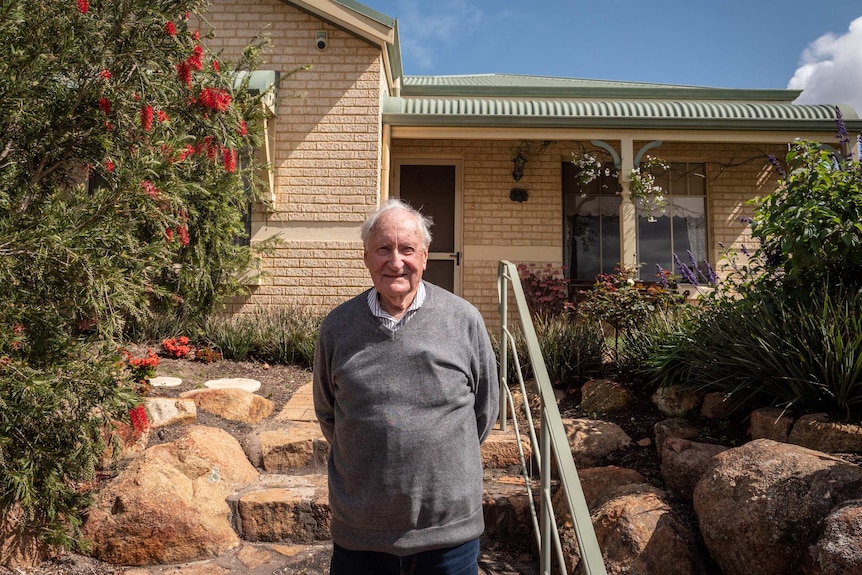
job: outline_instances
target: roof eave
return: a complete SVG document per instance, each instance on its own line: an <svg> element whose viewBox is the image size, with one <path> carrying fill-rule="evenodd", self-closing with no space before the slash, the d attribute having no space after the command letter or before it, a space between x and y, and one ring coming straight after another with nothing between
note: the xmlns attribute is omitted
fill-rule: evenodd
<svg viewBox="0 0 862 575"><path fill-rule="evenodd" d="M519 97L542 98L627 99L660 99L737 101L790 102L796 99L802 92L794 90L761 90L659 86L613 87L609 86L593 87L505 86L507 87L472 85L411 85L402 87L401 95L407 97Z"/></svg>
<svg viewBox="0 0 862 575"><path fill-rule="evenodd" d="M383 113L383 123L395 127L437 127L456 128L460 127L481 128L541 128L554 129L558 128L575 129L581 128L592 129L600 128L621 129L727 131L754 131L820 133L834 133L836 129L835 121L819 120L722 119L601 117L531 117L521 116L424 115L410 114ZM847 122L848 131L862 131L862 121Z"/></svg>

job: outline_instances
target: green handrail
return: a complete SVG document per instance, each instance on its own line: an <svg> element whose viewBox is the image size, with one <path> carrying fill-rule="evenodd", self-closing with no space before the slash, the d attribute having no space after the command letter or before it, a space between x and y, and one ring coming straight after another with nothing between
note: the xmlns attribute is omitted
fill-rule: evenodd
<svg viewBox="0 0 862 575"><path fill-rule="evenodd" d="M505 430L507 426L507 405L511 407L516 433L519 433L516 417L508 386L508 352L511 347L520 385L522 389L533 451L540 470L541 493L539 514L537 519L525 461L522 454L522 466L528 491L534 528L540 553L540 570L543 575L550 575L552 551L556 551L559 567L565 575L566 570L551 499L551 454L555 455L560 483L559 489L563 490L574 528L581 556L581 565L586 575L607 575L606 570L556 401L516 266L509 261L499 261L498 276L498 291L501 321L500 364L501 392L501 427ZM514 338L508 327L508 299L510 288L515 300L517 316L520 322L534 376L541 407L540 440L536 439Z"/></svg>

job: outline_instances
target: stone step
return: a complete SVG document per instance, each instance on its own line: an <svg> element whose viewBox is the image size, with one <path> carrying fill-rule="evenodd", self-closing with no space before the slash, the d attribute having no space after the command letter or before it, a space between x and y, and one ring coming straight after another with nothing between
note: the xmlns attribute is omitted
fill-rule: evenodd
<svg viewBox="0 0 862 575"><path fill-rule="evenodd" d="M263 474L258 482L231 496L228 500L231 511L233 528L243 540L251 542L273 542L295 544L307 544L328 541L331 513L328 501L327 479L324 473L304 475ZM523 478L486 470L483 504L486 527L484 539L492 542L524 541L531 536L528 497Z"/></svg>

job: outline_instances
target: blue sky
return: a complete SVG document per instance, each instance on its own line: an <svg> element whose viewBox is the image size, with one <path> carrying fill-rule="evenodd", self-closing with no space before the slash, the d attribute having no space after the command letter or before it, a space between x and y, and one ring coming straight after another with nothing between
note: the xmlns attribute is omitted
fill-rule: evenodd
<svg viewBox="0 0 862 575"><path fill-rule="evenodd" d="M750 0L715 0L706 3L695 0L532 0L364 0L363 4L398 20L405 74L412 75L503 73L737 88L805 90L800 101L851 104L862 115L862 4L859 0L793 1L763 3Z"/></svg>

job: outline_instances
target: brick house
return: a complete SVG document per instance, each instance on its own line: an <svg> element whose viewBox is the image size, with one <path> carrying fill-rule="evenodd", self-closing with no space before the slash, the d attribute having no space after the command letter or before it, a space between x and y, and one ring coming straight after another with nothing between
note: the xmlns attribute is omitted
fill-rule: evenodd
<svg viewBox="0 0 862 575"><path fill-rule="evenodd" d="M505 75L447 76L407 76L402 73L397 20L351 0L215 0L206 16L217 35L208 45L234 59L255 34L265 30L273 39L266 63L251 84L278 88L264 152L274 166L271 208L255 208L252 219L252 241L278 234L283 242L277 252L260 263L263 274L251 287L251 295L230 302L232 313L259 306L299 305L325 311L371 285L362 261L359 226L370 209L389 196L403 197L436 219L426 278L445 286L474 303L491 322L497 316L496 274L498 260L564 265L573 281L588 283L621 262L630 268L642 263L641 279L649 280L658 268L673 269L672 253L720 267L720 244L730 247L750 241L742 217L751 215L745 200L771 191L774 180L766 155L782 158L788 142L799 137L835 143L835 106L790 104L799 93L785 90L745 90ZM647 155L657 156L672 166L661 182L672 204L652 221L629 197L629 170ZM620 177L602 177L582 187L578 182L572 156L588 151L604 163L609 174L618 168ZM849 129L858 132L862 124L854 110L841 107ZM522 174L514 174L518 156L524 160ZM290 75L286 73L304 64L312 68Z"/></svg>

